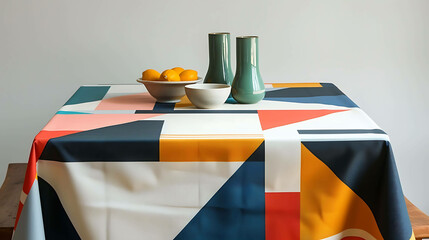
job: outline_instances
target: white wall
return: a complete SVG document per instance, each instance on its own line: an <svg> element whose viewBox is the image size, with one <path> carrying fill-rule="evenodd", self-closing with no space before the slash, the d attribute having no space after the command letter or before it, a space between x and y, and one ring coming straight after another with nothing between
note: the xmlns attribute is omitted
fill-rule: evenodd
<svg viewBox="0 0 429 240"><path fill-rule="evenodd" d="M417 205L429 214L429 188L426 174L429 170L428 111L429 93L429 1L424 0L384 1L362 0L358 1L269 1L247 0L231 1L227 0L213 1L142 1L134 0L112 1L86 1L82 0L64 1L51 0L25 1L1 0L0 8L0 180L4 177L8 162L26 162L33 138L57 110L80 85L95 83L132 83L142 70L148 68L165 69L178 65L199 70L204 75L208 65L207 32L230 31L232 36L255 34L260 36L260 58L262 75L266 82L278 82L326 81L335 83L372 117L383 128L390 134L405 194ZM231 48L235 50L235 40Z"/></svg>

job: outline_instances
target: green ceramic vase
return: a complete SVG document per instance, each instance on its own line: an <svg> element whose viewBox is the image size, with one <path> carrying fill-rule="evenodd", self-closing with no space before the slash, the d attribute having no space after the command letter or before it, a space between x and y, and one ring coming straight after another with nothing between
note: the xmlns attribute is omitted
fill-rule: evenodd
<svg viewBox="0 0 429 240"><path fill-rule="evenodd" d="M264 85L259 69L258 36L244 36L242 37L237 37L236 42L237 60L236 73L233 81L231 94L236 101L240 103L249 104L256 103L263 99L265 95L265 89Z"/></svg>
<svg viewBox="0 0 429 240"><path fill-rule="evenodd" d="M207 73L204 80L204 83L218 83L231 85L233 80L233 73L231 68L230 45L230 33L209 33L209 65Z"/></svg>

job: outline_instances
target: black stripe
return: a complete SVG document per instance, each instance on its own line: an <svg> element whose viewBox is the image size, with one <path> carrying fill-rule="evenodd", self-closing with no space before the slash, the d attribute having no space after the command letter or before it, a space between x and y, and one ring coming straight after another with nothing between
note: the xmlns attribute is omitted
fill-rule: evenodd
<svg viewBox="0 0 429 240"><path fill-rule="evenodd" d="M127 83L101 83L99 84L94 84L97 85L104 86L108 85L106 86L113 85L137 85L135 86L139 85L143 85L139 83L134 84L133 82L133 84Z"/></svg>
<svg viewBox="0 0 429 240"><path fill-rule="evenodd" d="M257 110L176 110L172 111L168 110L155 110L157 111L149 110L136 110L135 113L138 114L160 113L164 113L183 114L190 114L207 113L220 114L224 113L233 114L249 114L249 113L253 114L257 114Z"/></svg>
<svg viewBox="0 0 429 240"><path fill-rule="evenodd" d="M379 134L386 134L383 130L379 129L331 129L327 130L298 130L298 133L301 134L364 134L368 133Z"/></svg>

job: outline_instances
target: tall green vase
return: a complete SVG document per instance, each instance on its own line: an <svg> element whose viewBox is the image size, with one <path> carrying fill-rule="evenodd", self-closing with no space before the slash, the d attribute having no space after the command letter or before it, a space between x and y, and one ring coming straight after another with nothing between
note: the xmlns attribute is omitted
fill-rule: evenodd
<svg viewBox="0 0 429 240"><path fill-rule="evenodd" d="M237 37L236 42L237 59L236 74L233 81L231 94L236 101L240 103L249 104L256 103L263 99L265 95L265 89L264 85L259 69L258 36L244 36L242 37Z"/></svg>
<svg viewBox="0 0 429 240"><path fill-rule="evenodd" d="M204 80L204 83L219 83L231 85L233 80L233 73L231 68L230 45L230 33L209 33L209 65L207 73Z"/></svg>

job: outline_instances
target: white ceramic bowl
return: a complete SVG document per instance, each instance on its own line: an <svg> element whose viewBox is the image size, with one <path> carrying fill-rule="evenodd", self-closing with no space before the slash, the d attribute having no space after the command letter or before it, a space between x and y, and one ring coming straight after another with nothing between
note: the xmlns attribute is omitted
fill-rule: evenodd
<svg viewBox="0 0 429 240"><path fill-rule="evenodd" d="M197 84L185 86L186 94L189 99L197 108L201 108L205 109L214 108L218 107L224 104L230 94L231 86L224 84L207 83L205 84Z"/></svg>
<svg viewBox="0 0 429 240"><path fill-rule="evenodd" d="M203 78L198 78L197 80L191 81L179 81L175 82L163 81L154 81L144 80L140 78L136 80L137 82L144 84L150 95L155 98L158 102L167 103L173 103L180 102L180 99L185 95L185 91L184 87L187 85L194 84L201 81Z"/></svg>

